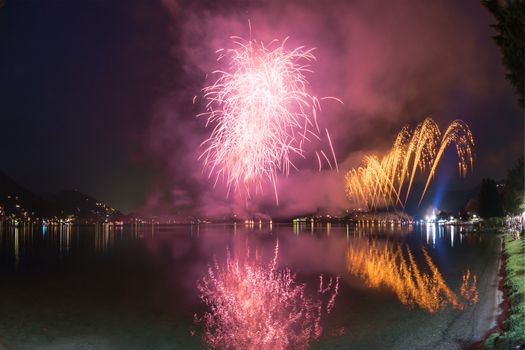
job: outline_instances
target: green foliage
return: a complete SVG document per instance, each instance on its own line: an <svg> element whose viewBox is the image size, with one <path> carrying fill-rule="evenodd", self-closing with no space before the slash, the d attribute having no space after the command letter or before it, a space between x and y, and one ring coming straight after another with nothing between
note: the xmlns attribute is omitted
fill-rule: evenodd
<svg viewBox="0 0 525 350"><path fill-rule="evenodd" d="M498 332L495 332L491 334L490 335L485 341L485 347L490 348L490 349L495 348L495 344L496 340L502 335Z"/></svg>
<svg viewBox="0 0 525 350"><path fill-rule="evenodd" d="M520 159L513 167L508 170L506 181L505 185L504 202L505 211L511 215L515 215L519 214L525 210L524 203L525 200L524 195L525 190L524 185L525 179L524 164L524 160Z"/></svg>
<svg viewBox="0 0 525 350"><path fill-rule="evenodd" d="M509 298L511 306L509 317L505 324L506 330L501 333L496 332L490 335L485 342L485 346L489 348L503 349L507 349L525 345L525 250L525 243L524 239L513 240L511 234L505 235L505 246L506 266L505 264L506 278L505 283L509 293Z"/></svg>
<svg viewBox="0 0 525 350"><path fill-rule="evenodd" d="M497 23L490 26L496 30L497 34L494 39L499 47L502 54L502 61L507 70L506 78L510 81L515 88L518 95L518 103L523 109L524 105L524 93L525 85L524 81L525 73L525 0L481 0L482 4L493 14L497 21Z"/></svg>

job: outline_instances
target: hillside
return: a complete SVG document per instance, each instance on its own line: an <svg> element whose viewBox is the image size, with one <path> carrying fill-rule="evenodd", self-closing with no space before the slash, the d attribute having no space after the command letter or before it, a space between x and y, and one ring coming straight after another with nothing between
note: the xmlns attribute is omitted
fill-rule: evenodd
<svg viewBox="0 0 525 350"><path fill-rule="evenodd" d="M25 188L19 184L4 172L0 171L0 216L11 217L21 219L26 218L39 219L37 218L59 219L73 216L79 220L100 221L108 220L111 221L121 218L123 214L117 210L88 195L76 190L65 190L54 194L43 196L37 194Z"/></svg>

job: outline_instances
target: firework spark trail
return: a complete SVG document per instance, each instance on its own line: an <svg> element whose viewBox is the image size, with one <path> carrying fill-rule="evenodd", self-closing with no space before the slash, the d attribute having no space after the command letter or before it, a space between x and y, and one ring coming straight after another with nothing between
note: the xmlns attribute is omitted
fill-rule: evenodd
<svg viewBox="0 0 525 350"><path fill-rule="evenodd" d="M401 245L396 246L389 242L382 244L377 241L372 241L362 245L355 244L348 247L346 260L348 271L364 279L368 286L375 288L383 285L389 288L394 292L401 303L410 307L417 306L431 313L435 313L450 304L453 308L462 310L469 304L475 304L478 300L478 293L476 276L471 274L468 268L463 274L459 295L450 289L439 270L423 247L422 251L429 272L423 271L416 262L409 247L404 253Z"/></svg>
<svg viewBox="0 0 525 350"><path fill-rule="evenodd" d="M375 156L364 156L362 166L352 169L345 175L345 188L347 196L352 200L371 209L376 209L382 207L404 208L411 192L415 177L418 170L426 176L425 186L419 199L419 205L426 193L444 153L451 144L455 145L458 161L459 174L466 177L467 171L473 167L474 150L474 139L468 126L462 120L455 120L448 127L443 135L436 124L431 118L427 118L412 132L405 126L398 135L391 150L381 159Z"/></svg>
<svg viewBox="0 0 525 350"><path fill-rule="evenodd" d="M319 296L330 295L326 306L321 297L317 300L307 296L305 284L297 284L295 275L289 269L277 270L278 244L277 243L274 253L274 257L269 265L256 261L246 260L242 262L234 258L228 252L225 265L221 266L216 262L208 271L207 275L199 281L197 285L201 298L210 309L201 317L196 317L196 321L204 326L204 340L211 348L236 349L304 349L322 334L321 316L332 311L338 291L339 278L328 280L326 284L320 276Z"/></svg>
<svg viewBox="0 0 525 350"><path fill-rule="evenodd" d="M473 147L474 143L473 136L468 126L460 120L454 120L444 133L440 146L434 159L422 194L419 201L420 204L432 178L434 177L436 169L445 150L451 143L455 144L458 157L458 169L461 176L466 176L469 167L473 168Z"/></svg>
<svg viewBox="0 0 525 350"><path fill-rule="evenodd" d="M308 63L315 60L312 49L301 47L289 51L284 48L286 39L278 46L276 39L268 45L252 40L247 41L237 37L232 37L234 48L218 50L219 60L224 59L229 61L228 69L213 72L218 77L213 84L202 89L206 103L206 112L199 115L207 118L206 126L213 126L211 136L201 144L204 150L200 157L208 170L210 177L215 176L215 184L221 178L229 188L245 187L248 197L253 190L256 194L261 191L263 183L271 181L278 204L278 198L275 182L278 173L289 174L291 168L296 168L292 162L293 156L305 157L303 144L314 139L321 140L321 134L317 120L317 115L321 106L318 98L309 94L306 74L311 72ZM336 169L337 164L330 136L327 129L326 133ZM333 164L321 150L330 168Z"/></svg>

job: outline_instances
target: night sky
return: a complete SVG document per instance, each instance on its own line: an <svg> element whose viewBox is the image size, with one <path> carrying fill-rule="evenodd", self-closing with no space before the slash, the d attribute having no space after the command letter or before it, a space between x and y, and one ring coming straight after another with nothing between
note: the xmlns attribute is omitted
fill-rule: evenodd
<svg viewBox="0 0 525 350"><path fill-rule="evenodd" d="M508 168L524 154L524 120L512 88L506 80L499 51L491 36L495 34L489 26L494 20L478 1L276 1L113 1L109 0L59 1L6 1L0 10L0 114L2 130L0 141L1 169L25 186L39 193L76 188L126 212L135 211L162 214L198 212L216 214L240 209L235 195L227 198L221 188L213 188L201 169L199 145L211 131L204 128L205 121L195 116L203 110L202 103L191 104L193 98L205 84L208 73L219 67L214 51L229 44L230 35L250 36L248 21L252 24L252 37L265 41L290 37L289 44L315 47L317 58L310 81L312 93L321 96L338 96L345 104L326 104L319 121L330 130L341 173L315 171L318 164L311 158L296 161L302 170L278 181L281 202L278 211L298 212L323 206L337 208L350 206L344 197L342 179L345 170L358 165L362 154L386 151L403 125L410 123L412 127L429 115L444 129L453 119L461 118L470 125L476 140L476 160L473 174L463 181L446 162L438 179L445 179L451 187L467 188L478 184L483 177L504 178ZM254 211L276 211L271 191L269 195L253 202ZM312 188L321 189L313 193L306 193Z"/></svg>

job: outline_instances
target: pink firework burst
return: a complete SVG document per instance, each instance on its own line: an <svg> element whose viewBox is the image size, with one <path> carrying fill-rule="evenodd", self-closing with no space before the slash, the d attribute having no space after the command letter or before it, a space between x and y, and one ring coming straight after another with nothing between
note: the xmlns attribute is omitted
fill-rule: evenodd
<svg viewBox="0 0 525 350"><path fill-rule="evenodd" d="M334 306L339 284L339 276L335 279L330 278L326 284L320 276L319 295L331 294L325 304L322 297L317 300L305 296L305 284L297 284L295 275L289 269L277 270L278 243L271 264L267 265L252 261L241 262L227 254L225 266L215 265L209 268L208 273L197 285L201 298L210 309L201 317L196 317L196 321L204 326L204 340L209 347L223 349L304 349L322 334L321 317L323 313L330 313Z"/></svg>
<svg viewBox="0 0 525 350"><path fill-rule="evenodd" d="M325 160L330 167L337 166L335 155L327 129L321 131L317 122L317 113L320 109L319 100L308 93L307 73L311 72L308 63L314 60L313 50L300 47L290 51L285 49L286 38L279 46L276 39L268 45L252 40L248 41L233 36L234 48L218 50L219 58L228 60L228 69L212 72L218 77L213 84L203 89L206 106L206 112L199 115L207 118L207 126L214 126L211 136L203 142L204 151L201 155L210 177L215 177L215 184L220 179L224 180L228 189L242 187L248 195L261 191L263 183L268 182L273 185L277 203L278 199L276 185L277 173L289 174L291 168L296 168L292 162L292 156L305 157L303 144L313 139L320 140L322 135L326 134L332 161L323 150L316 154L321 169L321 160Z"/></svg>

